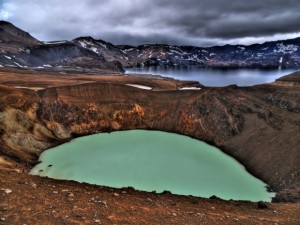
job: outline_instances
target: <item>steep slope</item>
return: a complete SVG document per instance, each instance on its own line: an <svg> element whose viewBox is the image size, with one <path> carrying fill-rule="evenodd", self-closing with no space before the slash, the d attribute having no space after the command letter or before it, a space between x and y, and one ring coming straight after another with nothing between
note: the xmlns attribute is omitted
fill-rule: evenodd
<svg viewBox="0 0 300 225"><path fill-rule="evenodd" d="M131 66L132 64L127 54L125 53L120 49L116 46L108 42L106 42L102 40L96 40L91 37L80 37L75 39L74 38L73 42L77 43L81 46L103 56L107 61L117 61L121 62L123 66Z"/></svg>
<svg viewBox="0 0 300 225"><path fill-rule="evenodd" d="M109 62L105 59L101 53L96 53L93 51L82 47L75 42L66 41L50 42L41 42L32 37L31 35L8 22L4 21L0 21L0 50L2 50L0 54L0 67L9 67L32 68L66 71L74 71L94 73L122 72L124 71L120 63L115 61Z"/></svg>
<svg viewBox="0 0 300 225"><path fill-rule="evenodd" d="M55 70L64 71L68 70L81 72L84 69L89 70L92 72L110 72L123 72L123 69L120 63L116 61L111 62L107 62L103 56L80 46L78 44L71 42L56 42L54 43L49 43L37 45L31 47L27 47L21 50L17 53L8 53L0 54L0 65L7 67L35 68L40 69Z"/></svg>
<svg viewBox="0 0 300 225"><path fill-rule="evenodd" d="M42 43L33 37L28 33L18 28L12 24L8 22L4 21L0 21L0 51L11 51L16 52L20 50L18 49L27 46L31 46L36 45Z"/></svg>

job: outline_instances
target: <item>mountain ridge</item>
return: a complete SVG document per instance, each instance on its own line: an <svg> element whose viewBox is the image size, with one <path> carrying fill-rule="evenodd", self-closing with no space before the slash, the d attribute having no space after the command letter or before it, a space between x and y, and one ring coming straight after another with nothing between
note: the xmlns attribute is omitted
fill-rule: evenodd
<svg viewBox="0 0 300 225"><path fill-rule="evenodd" d="M192 66L210 68L264 68L268 69L281 68L300 68L300 37L292 39L266 42L261 44L243 45L229 45L205 47L189 46L182 46L163 44L148 44L136 46L124 45L115 45L109 42L89 36L78 37L72 40L62 41L42 42L34 38L28 33L5 21L0 21L0 67L19 67L23 68L30 67L37 67L40 69L45 69L54 68L58 69L66 68L74 70L80 70L87 69L91 70L96 69L105 71L124 72L123 67L157 66L178 67L188 67ZM43 57L35 55L36 49L44 49ZM12 35L14 38L10 39Z"/></svg>

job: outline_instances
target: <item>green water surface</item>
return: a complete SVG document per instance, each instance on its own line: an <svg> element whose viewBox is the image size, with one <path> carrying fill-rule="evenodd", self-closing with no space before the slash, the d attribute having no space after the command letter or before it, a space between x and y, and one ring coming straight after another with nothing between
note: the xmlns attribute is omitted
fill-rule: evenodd
<svg viewBox="0 0 300 225"><path fill-rule="evenodd" d="M40 157L41 163L32 169L31 174L50 177L50 178L70 180L119 188L131 186L139 190L160 192L167 190L175 194L209 197L213 195L226 199L261 201L270 201L274 194L267 191L264 183L247 172L242 165L216 148L205 143L185 136L157 131L133 130L109 133L104 133L77 138L70 142L45 151Z"/></svg>

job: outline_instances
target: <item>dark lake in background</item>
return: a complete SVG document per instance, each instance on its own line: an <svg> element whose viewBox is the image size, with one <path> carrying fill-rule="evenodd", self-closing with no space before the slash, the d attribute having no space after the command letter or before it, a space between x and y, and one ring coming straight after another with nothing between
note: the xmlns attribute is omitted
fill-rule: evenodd
<svg viewBox="0 0 300 225"><path fill-rule="evenodd" d="M126 74L146 74L161 75L163 76L181 80L189 80L198 81L202 84L206 86L225 86L233 84L240 86L250 86L260 84L273 82L278 78L283 76L297 71L297 69L276 69L272 70L252 69L215 69L195 68L195 67L180 69L182 68L150 67L144 67L142 68L134 68L126 69Z"/></svg>

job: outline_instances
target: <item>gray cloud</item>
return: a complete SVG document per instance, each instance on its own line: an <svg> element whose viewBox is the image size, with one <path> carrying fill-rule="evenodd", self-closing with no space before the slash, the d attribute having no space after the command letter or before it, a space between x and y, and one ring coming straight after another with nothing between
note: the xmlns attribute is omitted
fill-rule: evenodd
<svg viewBox="0 0 300 225"><path fill-rule="evenodd" d="M162 43L184 45L195 45L204 46L216 44L234 43L247 44L272 40L289 38L300 36L300 0L254 0L250 1L238 0L151 0L87 0L83 1L73 0L25 0L1 0L0 5L0 19L8 20L17 26L29 32L34 36L41 40L73 39L79 36L88 35L117 44L128 44L135 45L147 43Z"/></svg>

